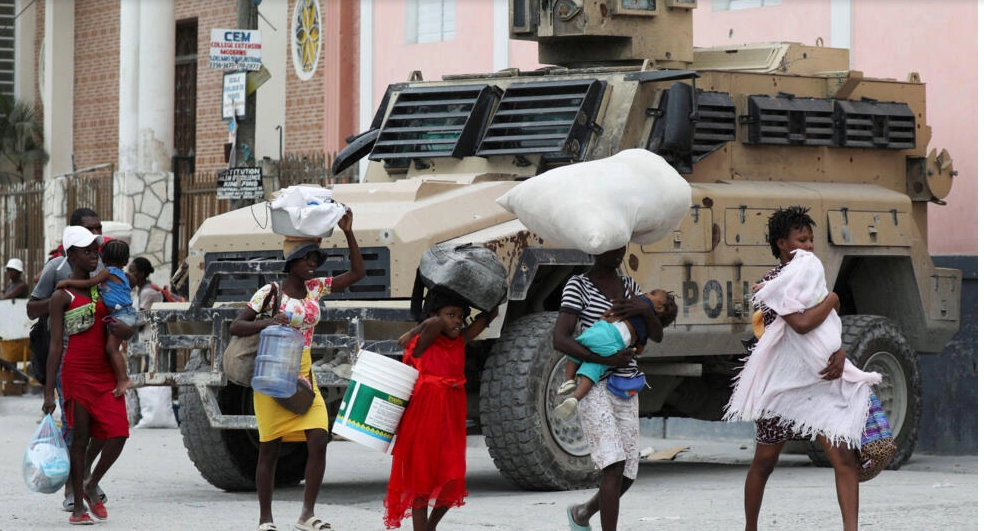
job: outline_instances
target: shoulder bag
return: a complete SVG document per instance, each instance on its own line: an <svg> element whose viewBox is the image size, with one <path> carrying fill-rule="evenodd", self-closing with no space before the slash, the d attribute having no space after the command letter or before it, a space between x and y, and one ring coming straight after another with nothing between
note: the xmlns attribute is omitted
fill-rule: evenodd
<svg viewBox="0 0 984 531"><path fill-rule="evenodd" d="M232 336L223 354L223 369L227 380L244 387L249 387L254 373L255 363L260 337L258 333L247 336ZM271 283L270 291L263 301L257 318L266 311L267 305L271 303L271 317L276 315L279 311L279 291L277 283Z"/></svg>
<svg viewBox="0 0 984 531"><path fill-rule="evenodd" d="M95 321L96 304L99 298L98 288L94 286L90 288L91 303L68 310L64 312L64 331L65 335L73 335L84 332L93 326ZM69 293L74 301L74 294Z"/></svg>
<svg viewBox="0 0 984 531"><path fill-rule="evenodd" d="M295 393L289 397L285 398L275 398L276 402L282 407L296 414L301 415L307 412L313 403L315 392L312 387L313 383L313 378L310 386L305 379L298 377L296 385L297 385Z"/></svg>

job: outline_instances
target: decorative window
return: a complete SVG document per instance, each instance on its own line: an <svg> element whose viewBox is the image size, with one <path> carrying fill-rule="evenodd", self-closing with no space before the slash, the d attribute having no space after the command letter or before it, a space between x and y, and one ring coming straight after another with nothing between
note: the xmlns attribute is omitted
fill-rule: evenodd
<svg viewBox="0 0 984 531"><path fill-rule="evenodd" d="M406 40L408 44L428 43L432 42L451 41L455 40L455 0L406 0Z"/></svg>
<svg viewBox="0 0 984 531"><path fill-rule="evenodd" d="M712 11L727 11L769 6L777 5L781 5L782 1L780 0L713 0L712 5Z"/></svg>
<svg viewBox="0 0 984 531"><path fill-rule="evenodd" d="M308 80L314 75L320 57L322 40L322 21L319 0L296 0L292 18L291 48L294 67L298 77L303 80Z"/></svg>

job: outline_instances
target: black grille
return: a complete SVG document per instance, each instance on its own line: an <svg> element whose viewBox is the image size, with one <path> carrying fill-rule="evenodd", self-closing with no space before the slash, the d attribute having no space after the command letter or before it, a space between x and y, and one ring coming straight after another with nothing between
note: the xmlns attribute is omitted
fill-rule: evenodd
<svg viewBox="0 0 984 531"><path fill-rule="evenodd" d="M745 142L751 144L821 146L834 146L834 131L831 100L822 99L789 97L784 95L772 96L748 96L748 116L743 118L743 123L747 124L747 135Z"/></svg>
<svg viewBox="0 0 984 531"><path fill-rule="evenodd" d="M601 100L605 83L596 79L523 83L512 84L505 91L477 152L479 156L504 155L542 154L549 162L573 162L582 160L587 147Z"/></svg>
<svg viewBox="0 0 984 531"><path fill-rule="evenodd" d="M403 89L398 95L369 156L370 160L407 160L417 157L454 157L459 158L473 154L492 108L501 91L498 87L487 85L468 85L464 86L418 87Z"/></svg>
<svg viewBox="0 0 984 531"><path fill-rule="evenodd" d="M834 118L836 125L836 139L839 146L847 147L897 149L909 149L915 147L915 116L905 103L857 101L834 101Z"/></svg>
<svg viewBox="0 0 984 531"><path fill-rule="evenodd" d="M736 108L729 94L724 92L698 91L698 119L695 132L693 146L693 160L697 162L712 152L722 147L727 143L736 139Z"/></svg>
<svg viewBox="0 0 984 531"><path fill-rule="evenodd" d="M230 264L229 271L242 271L251 269L242 267L249 262L262 262L276 265L271 272L270 268L251 268L257 272L220 275L215 292L215 302L247 301L260 286L272 281L282 282L286 275L282 271L283 255L280 249L267 251L206 253L205 258L205 271L214 262L226 262ZM366 276L343 291L330 293L328 299L389 299L391 292L390 265L390 250L385 247L360 248L366 268ZM329 257L324 264L316 270L315 276L338 276L350 268L349 252L347 248L325 249ZM204 277L202 283L207 284L212 280Z"/></svg>

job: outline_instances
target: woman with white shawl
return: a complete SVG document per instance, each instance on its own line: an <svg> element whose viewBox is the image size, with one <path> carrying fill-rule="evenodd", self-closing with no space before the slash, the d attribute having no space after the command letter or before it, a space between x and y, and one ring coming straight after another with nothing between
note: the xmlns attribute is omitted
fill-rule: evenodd
<svg viewBox="0 0 984 531"><path fill-rule="evenodd" d="M756 421L756 451L745 482L746 531L755 531L766 484L786 440L807 439L820 441L834 469L837 495L845 531L857 531L859 504L855 450L859 445L869 408L870 386L881 382L880 374L863 372L846 359L847 354L841 347L841 323L837 313L840 305L838 295L827 290L823 266L813 253L813 221L803 207L794 206L776 211L769 219L769 242L774 256L780 259L780 266L767 273L760 284L755 286L754 304L761 313L764 328L756 325L756 335L761 334L737 380L725 414L725 421Z"/></svg>

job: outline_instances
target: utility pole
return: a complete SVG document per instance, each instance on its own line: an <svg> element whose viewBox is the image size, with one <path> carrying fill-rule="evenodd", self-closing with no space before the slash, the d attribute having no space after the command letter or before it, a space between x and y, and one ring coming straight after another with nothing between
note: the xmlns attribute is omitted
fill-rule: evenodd
<svg viewBox="0 0 984 531"><path fill-rule="evenodd" d="M245 118L237 119L236 141L233 150L235 157L233 167L242 167L248 164L250 158L255 166L255 129L256 97L255 93L246 95L246 105ZM258 29L258 2L254 0L237 0L237 29L252 30ZM251 200L240 199L231 201L233 210L251 205Z"/></svg>

